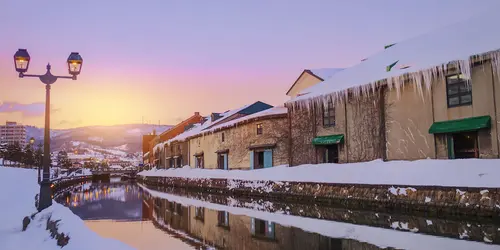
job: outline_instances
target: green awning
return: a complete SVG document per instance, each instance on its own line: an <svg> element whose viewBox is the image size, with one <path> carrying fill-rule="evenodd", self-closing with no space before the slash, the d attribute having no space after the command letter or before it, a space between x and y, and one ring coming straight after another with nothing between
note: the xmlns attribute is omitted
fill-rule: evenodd
<svg viewBox="0 0 500 250"><path fill-rule="evenodd" d="M344 138L344 135L342 134L337 134L339 135L324 136L320 136L313 138L312 143L314 145L322 145L337 144L342 142Z"/></svg>
<svg viewBox="0 0 500 250"><path fill-rule="evenodd" d="M470 131L473 131L485 128L490 128L491 124L491 116L480 116L478 117L464 118L464 119L445 121L437 122L433 123L429 129L429 133L431 134L450 133Z"/></svg>

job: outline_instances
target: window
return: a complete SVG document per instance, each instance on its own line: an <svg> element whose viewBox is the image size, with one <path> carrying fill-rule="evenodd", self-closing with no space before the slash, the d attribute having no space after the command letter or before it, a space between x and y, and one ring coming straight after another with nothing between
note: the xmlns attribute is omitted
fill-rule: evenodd
<svg viewBox="0 0 500 250"><path fill-rule="evenodd" d="M477 132L467 132L463 133L457 133L448 135L449 158L454 159L475 158L479 158L478 145L478 139Z"/></svg>
<svg viewBox="0 0 500 250"><path fill-rule="evenodd" d="M464 78L463 74L453 74L455 75L450 75L446 77L447 96L447 100L448 108L460 106L471 105L472 103L472 88L470 83L471 82Z"/></svg>
<svg viewBox="0 0 500 250"><path fill-rule="evenodd" d="M252 235L258 237L262 238L275 239L275 234L274 230L275 226L274 222L266 221L254 218L252 218L252 226L251 224L252 231Z"/></svg>
<svg viewBox="0 0 500 250"><path fill-rule="evenodd" d="M199 220L204 221L204 207L195 207L195 219Z"/></svg>
<svg viewBox="0 0 500 250"><path fill-rule="evenodd" d="M218 221L217 225L220 227L224 227L228 228L229 226L229 213L225 211L218 211L217 217Z"/></svg>
<svg viewBox="0 0 500 250"><path fill-rule="evenodd" d="M328 127L335 126L335 110L332 101L329 101L327 107L323 107L323 125L324 127Z"/></svg>
<svg viewBox="0 0 500 250"><path fill-rule="evenodd" d="M221 135L221 141L224 142L225 140L225 136L223 132Z"/></svg>
<svg viewBox="0 0 500 250"><path fill-rule="evenodd" d="M183 215L182 210L182 204L178 203L176 203L176 206L175 211L178 215L182 216Z"/></svg>
<svg viewBox="0 0 500 250"><path fill-rule="evenodd" d="M180 156L176 158L176 162L177 168L181 168L182 166L182 156Z"/></svg>
<svg viewBox="0 0 500 250"><path fill-rule="evenodd" d="M195 159L196 160L195 165L196 168L202 168L202 169L204 168L204 164L203 155L199 156L196 156Z"/></svg>
<svg viewBox="0 0 500 250"><path fill-rule="evenodd" d="M329 145L325 147L324 158L324 163L338 163L338 145L336 144L332 145Z"/></svg>
<svg viewBox="0 0 500 250"><path fill-rule="evenodd" d="M218 168L221 169L225 169L225 154L218 154Z"/></svg>
<svg viewBox="0 0 500 250"><path fill-rule="evenodd" d="M264 168L264 152L262 151L258 152L254 152L254 169L259 169Z"/></svg>
<svg viewBox="0 0 500 250"><path fill-rule="evenodd" d="M257 135L261 135L263 132L263 128L262 124L257 124Z"/></svg>

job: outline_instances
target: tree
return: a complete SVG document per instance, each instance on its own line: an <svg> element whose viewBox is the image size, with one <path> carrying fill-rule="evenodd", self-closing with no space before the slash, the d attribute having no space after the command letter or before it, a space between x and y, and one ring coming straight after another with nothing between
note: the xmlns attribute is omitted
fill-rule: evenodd
<svg viewBox="0 0 500 250"><path fill-rule="evenodd" d="M102 161L100 165L101 168L108 168L109 166L109 165L107 161Z"/></svg>
<svg viewBox="0 0 500 250"><path fill-rule="evenodd" d="M1 161L0 166L4 165L4 161L6 156L7 150L7 144L5 143L1 143L0 146L0 158L2 159L2 163Z"/></svg>
<svg viewBox="0 0 500 250"><path fill-rule="evenodd" d="M37 148L35 152L34 153L34 165L38 167L41 167L43 163L43 157L42 144L40 143Z"/></svg>
<svg viewBox="0 0 500 250"><path fill-rule="evenodd" d="M84 163L83 167L89 169L95 169L99 166L93 161L88 161L84 162Z"/></svg>
<svg viewBox="0 0 500 250"><path fill-rule="evenodd" d="M66 169L70 168L72 164L70 160L69 159L67 152L63 150L64 151L59 151L58 155L57 156L57 165L62 168L66 168Z"/></svg>
<svg viewBox="0 0 500 250"><path fill-rule="evenodd" d="M23 152L21 147L19 143L17 142L8 145L7 150L7 158L9 161L13 161L18 163L18 166L21 162L23 157Z"/></svg>
<svg viewBox="0 0 500 250"><path fill-rule="evenodd" d="M31 167L34 165L34 154L32 146L33 145L27 144L24 149L22 160L22 163Z"/></svg>

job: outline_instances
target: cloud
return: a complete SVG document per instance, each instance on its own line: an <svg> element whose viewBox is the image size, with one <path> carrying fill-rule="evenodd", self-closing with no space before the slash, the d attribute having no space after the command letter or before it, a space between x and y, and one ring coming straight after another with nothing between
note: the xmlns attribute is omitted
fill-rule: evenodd
<svg viewBox="0 0 500 250"><path fill-rule="evenodd" d="M41 102L34 103L28 104L23 104L15 102L4 102L0 101L0 113L11 113L18 112L22 113L22 115L26 117L30 117L43 116L45 111L45 103ZM51 110L52 113L58 112L62 109L52 107Z"/></svg>
<svg viewBox="0 0 500 250"><path fill-rule="evenodd" d="M81 124L82 124L82 120L77 120L73 121L67 120L61 120L59 123L60 126L77 126Z"/></svg>
<svg viewBox="0 0 500 250"><path fill-rule="evenodd" d="M33 117L34 116L40 116L44 115L45 103L40 103L22 104L15 102L2 102L0 105L0 113L8 113L21 112L23 116Z"/></svg>

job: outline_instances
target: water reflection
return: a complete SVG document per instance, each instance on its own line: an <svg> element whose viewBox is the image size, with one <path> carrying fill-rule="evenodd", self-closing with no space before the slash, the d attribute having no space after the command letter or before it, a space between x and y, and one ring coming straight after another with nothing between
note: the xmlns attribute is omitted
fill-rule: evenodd
<svg viewBox="0 0 500 250"><path fill-rule="evenodd" d="M58 197L58 201L71 209L76 215L85 220L98 220L102 219L121 220L142 220L142 189L133 183L127 182L119 182L115 181L106 183L86 183L76 187L70 192L66 192Z"/></svg>
<svg viewBox="0 0 500 250"><path fill-rule="evenodd" d="M262 250L291 249L331 250L336 249L482 249L498 249L500 228L492 222L483 223L462 221L456 222L432 218L402 216L365 211L353 211L346 209L344 213L339 213L331 208L323 208L312 205L283 204L263 201L240 201L233 197L217 196L196 197L157 191L142 187L132 182L113 181L106 183L87 183L74 187L72 191L59 195L57 199L86 221L87 225L102 236L115 238L139 249L228 249ZM309 218L308 207L312 214L318 214L318 218ZM461 239L472 239L483 242L466 241Z"/></svg>

